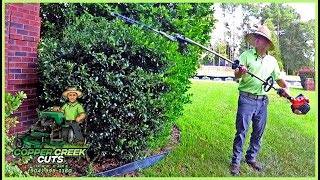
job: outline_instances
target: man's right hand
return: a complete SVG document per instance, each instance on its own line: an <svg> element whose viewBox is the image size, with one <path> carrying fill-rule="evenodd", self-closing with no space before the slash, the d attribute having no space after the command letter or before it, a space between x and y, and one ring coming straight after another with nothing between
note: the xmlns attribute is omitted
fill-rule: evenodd
<svg viewBox="0 0 320 180"><path fill-rule="evenodd" d="M60 108L58 107L53 107L53 111L60 111Z"/></svg>
<svg viewBox="0 0 320 180"><path fill-rule="evenodd" d="M246 66L240 65L240 66L236 72L235 70L235 76L236 78L240 78L245 74L249 71L248 70Z"/></svg>
<svg viewBox="0 0 320 180"><path fill-rule="evenodd" d="M241 65L239 69L239 71L241 74L241 76L247 73L248 71L247 67L242 65Z"/></svg>

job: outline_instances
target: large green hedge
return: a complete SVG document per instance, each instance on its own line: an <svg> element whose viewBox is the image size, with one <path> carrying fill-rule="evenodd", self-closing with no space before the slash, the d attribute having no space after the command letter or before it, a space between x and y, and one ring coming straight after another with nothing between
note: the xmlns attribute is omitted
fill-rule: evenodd
<svg viewBox="0 0 320 180"><path fill-rule="evenodd" d="M198 63L198 57L202 51L197 47L190 45L185 53L180 53L177 43L137 26L129 25L118 19L93 16L88 13L74 18L71 23L62 28L59 38L47 36L41 39L39 47L39 76L40 80L39 97L41 109L54 105L62 105L66 100L61 98L62 91L71 86L76 87L85 94L78 100L84 104L87 114L87 122L88 142L91 146L91 150L104 156L110 156L127 161L133 160L140 157L150 141L156 141L157 135L182 114L184 104L189 101L189 95L185 94L190 85L189 78L194 76ZM191 14L193 9L203 9L202 15L210 15L209 4L175 4L165 5L147 4L146 6L130 4L131 9L141 9L150 11L149 17L141 16L141 20L160 28L165 25L155 23L151 18L159 18L159 14L165 17L166 21L170 21L171 29L181 29L178 32L201 43L207 41L212 19L205 16L197 17Z"/></svg>

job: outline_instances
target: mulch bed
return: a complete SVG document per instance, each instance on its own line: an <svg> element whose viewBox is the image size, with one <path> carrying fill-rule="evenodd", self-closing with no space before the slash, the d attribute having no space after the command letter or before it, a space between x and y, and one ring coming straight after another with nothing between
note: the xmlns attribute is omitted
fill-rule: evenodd
<svg viewBox="0 0 320 180"><path fill-rule="evenodd" d="M117 160L103 157L96 159L91 166L87 159L83 157L65 157L63 165L55 164L42 164L38 163L36 158L29 163L18 166L23 172L27 171L31 176L46 177L71 177L92 176L96 173L102 172L124 165L123 163ZM180 129L176 126L172 126L172 133L169 144L166 146L161 148L154 152L147 150L144 152L150 156L156 155L161 153L170 151L179 143L180 139ZM138 176L138 173L132 172L121 176L124 177L134 177ZM30 168L41 170L40 172L36 172L30 171ZM90 172L94 172L93 174L89 174Z"/></svg>

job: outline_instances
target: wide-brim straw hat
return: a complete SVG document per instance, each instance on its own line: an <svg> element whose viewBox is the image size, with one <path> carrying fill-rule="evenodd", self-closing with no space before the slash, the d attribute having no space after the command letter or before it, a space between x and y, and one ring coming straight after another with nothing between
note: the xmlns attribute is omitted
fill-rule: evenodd
<svg viewBox="0 0 320 180"><path fill-rule="evenodd" d="M255 35L260 35L264 37L269 40L270 43L269 44L268 50L270 51L274 50L274 44L271 39L271 33L269 29L265 26L260 26L255 32L247 34L245 37L245 39L250 45L254 46L255 39Z"/></svg>
<svg viewBox="0 0 320 180"><path fill-rule="evenodd" d="M66 98L67 98L69 92L70 94L72 92L73 93L77 93L77 94L79 98L82 94L83 93L79 91L75 88L68 88L67 90L62 93L62 96Z"/></svg>

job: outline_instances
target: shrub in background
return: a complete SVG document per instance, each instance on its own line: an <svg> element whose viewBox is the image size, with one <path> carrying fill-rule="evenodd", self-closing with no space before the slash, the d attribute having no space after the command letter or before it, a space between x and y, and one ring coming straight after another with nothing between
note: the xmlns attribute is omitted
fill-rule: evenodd
<svg viewBox="0 0 320 180"><path fill-rule="evenodd" d="M15 127L18 122L16 116L12 117L11 115L17 110L22 103L23 99L27 98L26 94L22 91L18 91L15 96L10 93L5 93L5 110L4 114L5 120L4 126L5 125L4 131L5 129L5 155L6 159L5 168L5 176L10 177L23 177L28 176L30 175L26 172L22 172L18 167L18 165L25 164L30 160L30 157L24 156L26 157L19 158L13 157L12 152L13 154L13 143L15 136L8 136L9 130L14 127Z"/></svg>
<svg viewBox="0 0 320 180"><path fill-rule="evenodd" d="M182 114L184 104L189 102L189 95L185 94L190 85L189 78L194 76L198 65L198 57L201 51L198 47L190 46L181 53L176 42L172 42L162 36L155 34L140 27L129 25L118 19L106 19L85 13L81 17L77 18L63 30L61 39L50 37L43 38L39 46L39 77L40 81L39 96L40 108L45 108L54 105L60 105L66 100L61 98L62 92L69 86L77 87L84 94L79 100L84 106L87 113L87 122L88 141L93 152L103 156L111 156L126 161L138 159L151 141L156 141L157 136L178 117ZM203 44L208 36L210 20L204 16L196 18L192 12L202 6L204 10L209 5L193 4L170 4L171 9L158 4L156 9L154 4L144 6L131 4L131 10L139 15L138 10L149 11L149 16L139 16L142 21L160 28L171 23L171 26L166 29L177 29L181 27L178 32ZM159 14L165 17L158 25L153 21L153 17L159 18ZM208 15L210 9L206 9ZM172 12L174 16L170 17Z"/></svg>

